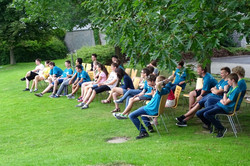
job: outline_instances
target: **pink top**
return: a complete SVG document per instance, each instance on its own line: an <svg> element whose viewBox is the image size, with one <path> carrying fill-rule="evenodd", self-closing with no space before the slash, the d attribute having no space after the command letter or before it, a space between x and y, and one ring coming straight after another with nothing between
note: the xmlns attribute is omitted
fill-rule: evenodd
<svg viewBox="0 0 250 166"><path fill-rule="evenodd" d="M99 83L102 83L107 80L107 78L106 74L102 71L99 75L100 78L101 76L101 79Z"/></svg>

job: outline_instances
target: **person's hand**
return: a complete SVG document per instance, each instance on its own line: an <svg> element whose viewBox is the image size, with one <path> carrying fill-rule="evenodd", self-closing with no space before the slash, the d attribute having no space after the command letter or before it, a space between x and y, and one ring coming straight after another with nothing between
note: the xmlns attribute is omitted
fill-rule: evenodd
<svg viewBox="0 0 250 166"><path fill-rule="evenodd" d="M221 99L220 102L221 103L224 105L225 105L225 103L223 99Z"/></svg>
<svg viewBox="0 0 250 166"><path fill-rule="evenodd" d="M200 97L199 95L196 99L196 102L199 102L202 98L201 94Z"/></svg>

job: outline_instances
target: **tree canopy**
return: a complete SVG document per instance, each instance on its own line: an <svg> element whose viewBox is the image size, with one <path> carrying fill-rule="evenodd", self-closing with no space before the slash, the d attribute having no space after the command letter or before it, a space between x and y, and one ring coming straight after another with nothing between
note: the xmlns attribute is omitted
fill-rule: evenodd
<svg viewBox="0 0 250 166"><path fill-rule="evenodd" d="M219 47L222 39L236 31L247 36L249 33L249 0L232 0L228 1L222 0L199 0L201 1L193 0L107 0L103 1L95 0L84 0L86 1L70 0L55 1L49 0L30 0L25 3L26 10L31 19L42 18L55 26L68 28L74 25L84 26L89 20L92 25L101 29L106 35L109 42L115 46L119 46L122 50L130 59L133 64L139 63L143 64L148 63L149 60L158 59L159 63L162 68L173 68L178 61L182 59L182 53L187 52L193 52L197 61L205 65L210 62L210 58L212 55L212 50Z"/></svg>

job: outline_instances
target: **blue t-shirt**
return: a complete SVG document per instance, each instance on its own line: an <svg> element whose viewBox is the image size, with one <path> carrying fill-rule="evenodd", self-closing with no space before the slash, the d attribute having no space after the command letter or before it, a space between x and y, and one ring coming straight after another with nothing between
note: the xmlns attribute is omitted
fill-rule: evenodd
<svg viewBox="0 0 250 166"><path fill-rule="evenodd" d="M69 70L67 67L63 72L61 79L62 78L66 78L68 76L66 75L70 75L74 72L73 71L70 67Z"/></svg>
<svg viewBox="0 0 250 166"><path fill-rule="evenodd" d="M145 81L144 86L144 88L143 88L145 91L145 93L151 93L151 92L153 88L148 85L147 81ZM149 95L143 95L146 97L150 98L153 96Z"/></svg>
<svg viewBox="0 0 250 166"><path fill-rule="evenodd" d="M63 74L63 70L56 66L54 66L53 69L50 70L50 75L56 75L56 77L58 77L62 75Z"/></svg>
<svg viewBox="0 0 250 166"><path fill-rule="evenodd" d="M171 84L172 83L169 83L165 85L166 86L162 88L161 92L160 92L157 90L154 96L150 101L144 108L144 109L148 115L154 115L158 114L158 110L161 98L161 96L169 93L170 92Z"/></svg>
<svg viewBox="0 0 250 166"><path fill-rule="evenodd" d="M228 98L229 98L231 102L226 105L224 105L219 101L217 104L218 106L222 108L225 112L230 113L228 112L233 111L237 98L240 92L241 92L239 87L238 86L234 88L232 87L230 87L228 94L229 95Z"/></svg>
<svg viewBox="0 0 250 166"><path fill-rule="evenodd" d="M224 86L229 84L228 83L226 80L222 79L217 85L216 83L216 87L219 91L219 89L224 89ZM208 94L215 97L223 98L223 94L221 95L217 95L212 93Z"/></svg>
<svg viewBox="0 0 250 166"><path fill-rule="evenodd" d="M83 82L87 82L91 81L91 80L87 72L83 70L81 74L81 78L83 78Z"/></svg>
<svg viewBox="0 0 250 166"><path fill-rule="evenodd" d="M122 89L126 89L131 88L129 89L134 89L134 86L132 80L128 75L124 75L123 80L123 85L121 87Z"/></svg>
<svg viewBox="0 0 250 166"><path fill-rule="evenodd" d="M237 107L237 111L239 109L242 101L245 95L247 88L247 87L246 83L244 79L240 79L238 82L238 85L241 92L241 96L238 103Z"/></svg>
<svg viewBox="0 0 250 166"><path fill-rule="evenodd" d="M218 83L216 79L209 73L207 72L203 78L203 86L202 90L207 91L205 92L210 92L210 90L212 87L216 86L217 82Z"/></svg>
<svg viewBox="0 0 250 166"><path fill-rule="evenodd" d="M186 77L186 70L185 69L181 70L177 68L174 74L175 75L175 79L174 84L178 84L183 81L185 81Z"/></svg>

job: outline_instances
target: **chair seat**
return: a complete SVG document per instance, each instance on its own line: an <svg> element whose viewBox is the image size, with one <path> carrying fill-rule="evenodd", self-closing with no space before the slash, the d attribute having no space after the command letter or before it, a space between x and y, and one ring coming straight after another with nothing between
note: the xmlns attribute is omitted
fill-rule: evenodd
<svg viewBox="0 0 250 166"><path fill-rule="evenodd" d="M189 94L183 94L184 97L189 97Z"/></svg>
<svg viewBox="0 0 250 166"><path fill-rule="evenodd" d="M151 116L153 115L142 115L140 116L146 117L150 117L155 118L159 117L159 115Z"/></svg>

